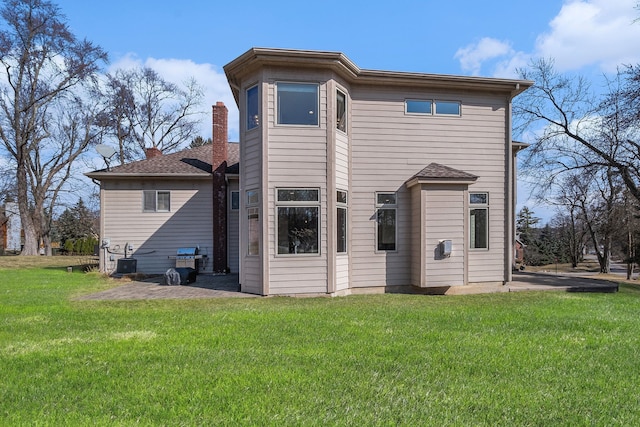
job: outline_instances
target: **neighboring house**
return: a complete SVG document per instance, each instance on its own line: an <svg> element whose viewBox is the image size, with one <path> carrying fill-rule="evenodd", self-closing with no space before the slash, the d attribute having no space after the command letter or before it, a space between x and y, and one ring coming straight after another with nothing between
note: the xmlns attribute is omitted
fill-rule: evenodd
<svg viewBox="0 0 640 427"><path fill-rule="evenodd" d="M130 242L140 272L161 273L173 265L169 258L179 247L199 245L212 261L202 272L238 271L241 291L263 295L321 294L338 295L406 289L435 293L498 290L511 280L514 257L515 155L525 145L511 141L511 99L532 85L531 81L384 71L362 70L341 53L331 52L253 48L223 67L240 112L240 145L226 143L226 108L219 102L213 110L214 146L186 150L87 175L101 182L101 237L110 239L110 250L102 252L102 266L114 269L114 243L121 249ZM229 147L228 163L225 156L221 147ZM238 158L231 154L239 148Z"/></svg>
<svg viewBox="0 0 640 427"><path fill-rule="evenodd" d="M147 150L147 159L107 169L91 172L86 175L100 183L100 223L101 251L100 262L102 271L115 272L120 258L129 257L135 258L137 272L148 273L162 273L176 264L173 258L180 247L199 247L199 254L206 256L201 263L200 271L205 273L238 272L238 252L237 239L228 239L227 235L238 236L237 206L227 200L237 200L238 180L238 143L227 143L227 109L221 102L213 106L213 144L164 155L157 149Z"/></svg>
<svg viewBox="0 0 640 427"><path fill-rule="evenodd" d="M3 208L0 208L0 254L7 252L20 252L22 248L22 233L21 220L17 203L9 199L7 199Z"/></svg>

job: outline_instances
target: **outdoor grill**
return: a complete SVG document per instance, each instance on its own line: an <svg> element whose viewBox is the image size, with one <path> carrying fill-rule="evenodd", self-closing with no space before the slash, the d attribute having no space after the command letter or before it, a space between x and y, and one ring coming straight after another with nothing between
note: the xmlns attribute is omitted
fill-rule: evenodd
<svg viewBox="0 0 640 427"><path fill-rule="evenodd" d="M185 247L177 249L175 257L176 268L189 268L194 269L197 275L200 264L200 260L204 257L198 253L199 251L197 247Z"/></svg>

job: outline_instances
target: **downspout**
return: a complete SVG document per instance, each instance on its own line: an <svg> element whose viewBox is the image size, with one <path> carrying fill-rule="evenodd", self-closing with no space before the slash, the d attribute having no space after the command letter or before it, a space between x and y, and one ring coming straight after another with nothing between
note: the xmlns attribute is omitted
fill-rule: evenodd
<svg viewBox="0 0 640 427"><path fill-rule="evenodd" d="M506 157L507 165L507 196L505 226L506 231L505 242L505 259L504 268L505 286L513 280L512 271L515 242L515 220L514 216L515 208L515 197L514 193L515 181L515 160L513 152L512 133L512 100L520 89L520 84L516 83L514 90L510 92L507 102L507 115L506 119L507 143Z"/></svg>

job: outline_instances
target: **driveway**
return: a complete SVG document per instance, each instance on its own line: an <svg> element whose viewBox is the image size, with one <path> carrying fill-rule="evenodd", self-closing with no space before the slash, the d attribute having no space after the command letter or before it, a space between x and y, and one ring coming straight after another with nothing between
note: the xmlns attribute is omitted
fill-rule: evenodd
<svg viewBox="0 0 640 427"><path fill-rule="evenodd" d="M518 291L547 290L551 290L571 292L618 292L618 284L614 282L583 275L542 273L520 272L513 273L513 281L508 285L510 292Z"/></svg>

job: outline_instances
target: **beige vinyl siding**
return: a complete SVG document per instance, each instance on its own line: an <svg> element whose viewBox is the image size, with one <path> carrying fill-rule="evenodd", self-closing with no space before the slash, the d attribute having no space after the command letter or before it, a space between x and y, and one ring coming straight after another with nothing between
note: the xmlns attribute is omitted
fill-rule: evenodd
<svg viewBox="0 0 640 427"><path fill-rule="evenodd" d="M347 136L340 132L336 132L336 152L335 159L336 165L335 169L336 173L336 185L337 189L347 190L349 187L349 142Z"/></svg>
<svg viewBox="0 0 640 427"><path fill-rule="evenodd" d="M258 206L260 227L264 227L263 197L262 192L263 157L264 151L262 145L263 135L265 131L264 115L266 106L264 84L258 81L261 121L260 126L249 131L246 130L246 112L244 108L240 108L240 127L242 135L240 147L240 167L241 175L239 191L240 197L239 224L240 228L239 261L241 290L248 293L263 294L264 290L262 256L263 258L263 242L260 242L260 255L248 255L247 190L256 190L260 194ZM257 83L253 78L249 78L247 86L243 87L241 103L244 103L245 89Z"/></svg>
<svg viewBox="0 0 640 427"><path fill-rule="evenodd" d="M267 205L268 240L269 270L269 293L273 295L295 293L326 293L328 288L327 241L327 169L326 92L325 85L321 83L319 91L320 109L319 126L297 126L277 125L275 115L275 80L269 84L268 110L269 114L267 176L268 174ZM277 254L276 211L276 189L285 187L320 188L320 237L319 254L291 255ZM304 82L321 82L322 76L313 76L305 75ZM278 81L301 81L300 76L291 76L291 79L279 78Z"/></svg>
<svg viewBox="0 0 640 427"><path fill-rule="evenodd" d="M351 87L351 172L352 250L351 254L352 286L402 285L411 283L410 265L411 253L411 219L410 198L403 184L432 161L479 176L477 182L469 187L469 191L485 191L491 193L490 222L490 252L469 254L469 281L487 281L502 280L504 273L504 194L506 190L505 164L507 141L505 122L507 105L505 97L482 94L399 91L388 89L372 90L366 87ZM398 191L397 234L397 253L375 253L374 195L376 191ZM406 98L460 100L462 104L462 117L404 115L404 102Z"/></svg>
<svg viewBox="0 0 640 427"><path fill-rule="evenodd" d="M350 204L351 193L349 190L349 139L347 135L340 131L335 131L335 174L336 190L347 191L348 205ZM350 232L351 229L349 208L347 211L347 246L347 254L336 254L335 274L336 276L336 291L344 290L349 288L350 251L349 246L351 241ZM350 108L350 100L348 100L348 108Z"/></svg>
<svg viewBox="0 0 640 427"><path fill-rule="evenodd" d="M425 192L421 190L421 185L416 185L410 188L411 198L411 284L415 286L421 287L425 285L426 277L425 265L426 261L426 244L425 239L426 233L425 196Z"/></svg>
<svg viewBox="0 0 640 427"><path fill-rule="evenodd" d="M461 187L448 185L444 186L426 185L425 189L426 203L426 232L424 240L426 244L426 286L457 286L465 284L464 275L464 256L466 247L465 230L465 197L467 193ZM452 241L452 252L450 257L442 258L436 253L439 241L448 239Z"/></svg>
<svg viewBox="0 0 640 427"><path fill-rule="evenodd" d="M113 255L117 259L123 257L124 247L128 243L133 245L134 251L131 256L137 260L137 271L143 273L163 273L168 269L175 266L175 261L168 256L174 256L178 248L198 246L203 254L212 254L211 202L212 184L210 179L188 181L155 179L130 181L102 180L103 238L110 238ZM153 190L170 191L171 212L142 212L142 190ZM106 254L105 265L108 271L115 271L118 261L110 261L110 254ZM205 262L206 268L201 272L212 272L212 262Z"/></svg>

